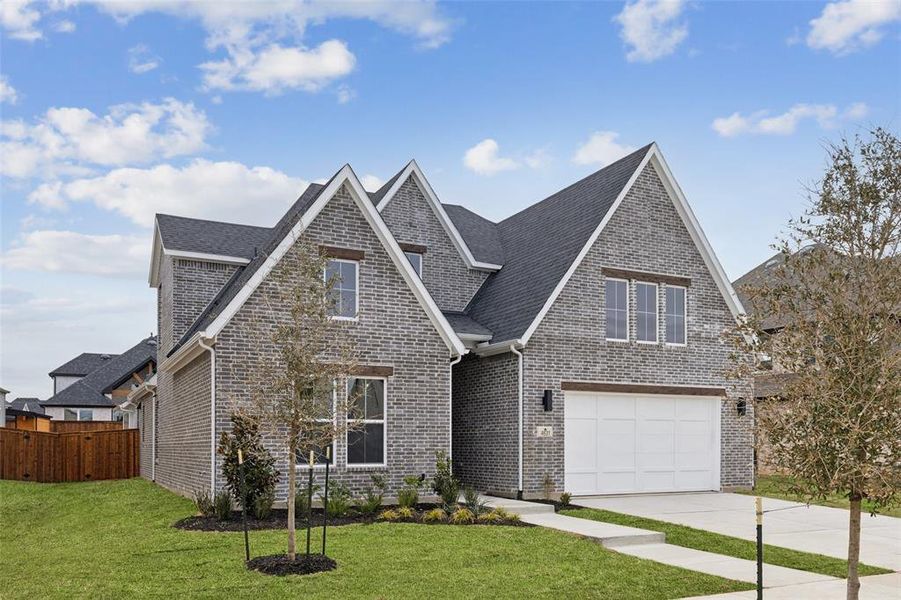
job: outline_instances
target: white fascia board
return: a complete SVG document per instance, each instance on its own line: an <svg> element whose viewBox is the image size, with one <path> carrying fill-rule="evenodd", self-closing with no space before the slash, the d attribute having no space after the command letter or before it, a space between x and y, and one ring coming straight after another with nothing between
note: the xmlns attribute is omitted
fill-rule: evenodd
<svg viewBox="0 0 901 600"><path fill-rule="evenodd" d="M215 339L210 340L205 334L205 332L198 332L190 338L173 354L169 356L158 365L158 371L175 373L205 351L199 344L200 339L204 338L206 342L211 345L215 343Z"/></svg>
<svg viewBox="0 0 901 600"><path fill-rule="evenodd" d="M161 254L163 250L161 238L158 223L155 218L154 223L154 230L152 240L151 262L148 277L149 286L155 288L159 287L159 273Z"/></svg>
<svg viewBox="0 0 901 600"><path fill-rule="evenodd" d="M377 209L373 205L359 180L349 165L345 165L320 194L317 199L231 301L204 331L194 337L215 337L220 332L288 251L294 243L344 184L348 184L353 199L382 243L397 268L414 293L444 341L455 356L465 354L467 350L433 300L382 219Z"/></svg>
<svg viewBox="0 0 901 600"><path fill-rule="evenodd" d="M217 263L243 265L249 264L250 260L245 258L226 255L177 250L169 250L164 248L162 254L178 258L198 260L200 261Z"/></svg>
<svg viewBox="0 0 901 600"><path fill-rule="evenodd" d="M473 352L482 357L494 355L506 352L510 352L512 348L522 349L526 342L522 339L516 339L490 344L478 344L473 350Z"/></svg>
<svg viewBox="0 0 901 600"><path fill-rule="evenodd" d="M534 333L562 291L565 286L594 244L640 175L649 163L654 166L675 207L714 279L733 315L737 320L745 312L739 300L690 207L664 160L656 143L654 143L632 175L600 223L545 303L541 310L522 337L522 343L526 344Z"/></svg>
<svg viewBox="0 0 901 600"><path fill-rule="evenodd" d="M376 207L379 212L381 212L411 175L412 175L429 202L430 206L468 268L477 270L494 271L501 269L502 265L477 261L465 242L463 238L444 209L437 196L415 160L411 160L398 178Z"/></svg>

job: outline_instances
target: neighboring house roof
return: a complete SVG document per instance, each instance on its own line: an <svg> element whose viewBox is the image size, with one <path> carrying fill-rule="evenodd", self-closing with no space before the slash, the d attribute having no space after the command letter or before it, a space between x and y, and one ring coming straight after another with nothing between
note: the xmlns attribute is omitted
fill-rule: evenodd
<svg viewBox="0 0 901 600"><path fill-rule="evenodd" d="M6 394L10 393L10 391L4 388L0 387L0 394Z"/></svg>
<svg viewBox="0 0 901 600"><path fill-rule="evenodd" d="M156 361L157 343L156 337L148 337L125 352L109 360L101 367L61 391L42 403L45 406L104 406L112 407L117 404L105 395L126 381L132 374L141 370L149 363Z"/></svg>
<svg viewBox="0 0 901 600"><path fill-rule="evenodd" d="M92 353L83 353L51 371L48 375L52 377L59 376L78 376L83 377L105 364L111 359L118 356L114 354Z"/></svg>
<svg viewBox="0 0 901 600"><path fill-rule="evenodd" d="M504 250L498 229L497 224L461 206L443 203L443 207L477 260L500 265L504 264Z"/></svg>
<svg viewBox="0 0 901 600"><path fill-rule="evenodd" d="M249 260L253 259L257 251L272 234L272 228L181 217L163 214L158 214L156 220L164 250L218 255L243 258Z"/></svg>
<svg viewBox="0 0 901 600"><path fill-rule="evenodd" d="M775 283L775 275L777 270L785 261L785 255L780 252L772 256L733 282L733 286L748 314L753 314L760 310L752 294L753 288ZM761 325L764 330L777 329L784 326L783 320L771 315L763 319Z"/></svg>
<svg viewBox="0 0 901 600"><path fill-rule="evenodd" d="M652 145L648 145L640 149L497 224L506 259L502 270L491 275L467 307L468 313L495 333L492 342L520 339L539 313L547 300L643 161Z"/></svg>
<svg viewBox="0 0 901 600"><path fill-rule="evenodd" d="M460 336L465 336L489 339L492 337L492 332L469 316L461 311L442 311L444 315L456 333Z"/></svg>
<svg viewBox="0 0 901 600"><path fill-rule="evenodd" d="M7 409L11 409L26 412L39 414L43 415L45 411L41 405L39 399L34 397L21 397L13 400L7 404Z"/></svg>

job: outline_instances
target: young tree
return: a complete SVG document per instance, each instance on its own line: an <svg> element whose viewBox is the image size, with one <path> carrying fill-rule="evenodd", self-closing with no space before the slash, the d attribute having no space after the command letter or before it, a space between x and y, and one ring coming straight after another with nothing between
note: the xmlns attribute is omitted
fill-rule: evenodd
<svg viewBox="0 0 901 600"><path fill-rule="evenodd" d="M287 454L288 488L287 506L288 512L288 559L294 561L296 556L295 508L297 462L299 457L308 457L310 450L318 453L317 461L323 460L321 449L327 447L348 429L348 407L354 407L353 398L348 397L343 384L357 365L355 346L347 322L331 318L335 311L338 276L325 277L329 258L321 254L313 243L301 236L268 276L266 284L257 289L264 307L242 334L258 356L267 357L260 367L240 373L248 382L255 412Z"/></svg>
<svg viewBox="0 0 901 600"><path fill-rule="evenodd" d="M753 316L739 326L735 338L742 351L735 354L738 374L749 375L754 363L740 357L765 355L792 374L777 410L758 410L760 431L772 444L772 460L776 467L793 476L799 493L810 499L833 493L847 494L850 506L849 527L847 599L857 599L859 590L858 565L860 546L861 500L868 499L876 509L897 501L901 484L901 257L897 254L901 239L901 143L895 134L876 128L868 139L845 140L829 149L829 163L822 181L809 194L810 205L802 217L790 221L788 234L778 245L783 260L769 281L745 289L754 307Z"/></svg>

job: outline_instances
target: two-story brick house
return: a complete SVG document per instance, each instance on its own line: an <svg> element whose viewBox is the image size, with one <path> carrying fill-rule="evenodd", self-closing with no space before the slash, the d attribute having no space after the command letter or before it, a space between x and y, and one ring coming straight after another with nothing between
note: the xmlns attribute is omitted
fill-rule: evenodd
<svg viewBox="0 0 901 600"><path fill-rule="evenodd" d="M275 278L290 271L301 235L331 256L328 269L341 275L341 314L362 355L360 374L346 385L363 387L377 407L362 430L335 442L335 476L359 488L374 470L386 473L392 493L406 475L432 472L436 450L451 452L459 477L483 491L528 497L544 494L546 489L584 494L716 489L752 483L751 416L736 409L746 390L725 381L729 349L721 336L742 308L656 145L649 145L497 224L459 206L443 205L414 161L376 192L368 194L348 165L323 185L311 184L273 229L157 215L150 283L158 289L160 364L155 395L146 395L142 461L161 484L184 493L223 486L214 443L234 410L249 403L248 375L275 351L250 347L240 332L278 311L267 301Z"/></svg>

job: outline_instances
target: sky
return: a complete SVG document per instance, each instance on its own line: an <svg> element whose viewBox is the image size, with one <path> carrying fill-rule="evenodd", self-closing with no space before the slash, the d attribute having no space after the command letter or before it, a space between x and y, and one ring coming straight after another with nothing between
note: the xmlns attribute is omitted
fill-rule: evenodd
<svg viewBox="0 0 901 600"><path fill-rule="evenodd" d="M371 190L416 158L442 202L461 204L493 220L501 220L652 140L659 145L729 277L734 280L772 254L771 245L790 218L803 213L807 190L824 171L827 145L879 125L898 132L901 103L901 2L701 2L634 0L624 3L478 3L386 2L326 3L313 1L229 2L54 0L49 3L2 0L0 14L0 384L11 396L49 397L49 371L83 351L120 353L156 329L155 291L147 283L153 217L156 212L271 226L309 182L325 180L348 162Z"/></svg>

